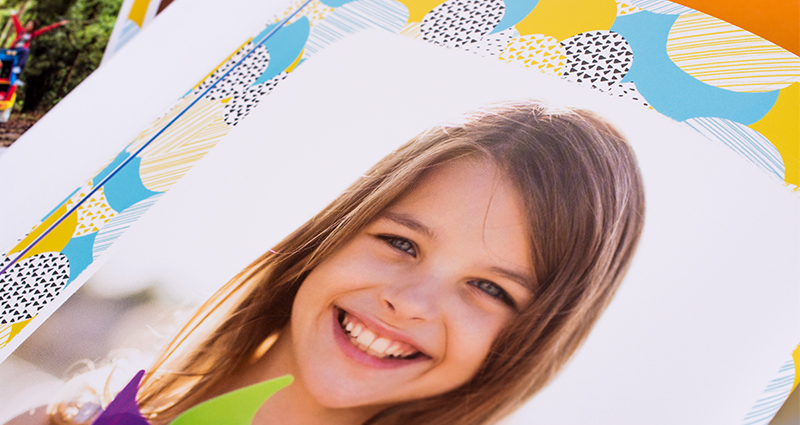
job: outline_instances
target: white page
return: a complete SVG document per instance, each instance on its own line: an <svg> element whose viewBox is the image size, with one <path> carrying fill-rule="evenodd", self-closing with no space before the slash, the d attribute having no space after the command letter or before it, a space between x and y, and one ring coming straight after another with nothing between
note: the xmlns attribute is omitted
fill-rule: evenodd
<svg viewBox="0 0 800 425"><path fill-rule="evenodd" d="M267 99L118 242L115 257L95 276L93 286L159 281L174 284L163 290L177 298L202 298L319 210L378 159L423 129L493 101L526 98L599 110L629 137L642 167L648 204L645 231L631 269L619 292L586 343L561 375L512 419L511 423L577 424L634 423L734 423L740 421L800 338L796 316L798 252L797 199L780 182L683 126L642 107L519 68L379 33L365 33L331 47L297 70ZM373 51L369 61L360 60L363 51Z"/></svg>

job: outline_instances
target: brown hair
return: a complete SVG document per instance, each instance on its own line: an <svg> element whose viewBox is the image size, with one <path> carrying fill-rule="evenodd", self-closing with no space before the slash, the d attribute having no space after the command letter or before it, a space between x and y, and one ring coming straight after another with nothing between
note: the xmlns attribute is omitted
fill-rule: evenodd
<svg viewBox="0 0 800 425"><path fill-rule="evenodd" d="M548 383L584 340L614 294L632 258L643 224L644 196L641 176L632 150L616 130L592 112L574 109L553 109L539 103L526 101L491 106L468 115L461 123L442 125L428 129L383 159L326 208L245 269L205 302L166 348L145 377L138 397L144 415L155 423L165 423L200 400L210 387L262 352L261 344L288 324L294 297L307 274L420 180L424 172L447 161L467 156L490 160L514 183L527 212L536 284L531 303L517 314L510 325L499 335L478 373L467 383L448 393L391 406L370 419L367 424L490 424L509 413Z"/></svg>
<svg viewBox="0 0 800 425"><path fill-rule="evenodd" d="M40 28L41 22L37 19L32 19L25 24L27 25L28 23L32 24L32 27L30 31L33 32Z"/></svg>

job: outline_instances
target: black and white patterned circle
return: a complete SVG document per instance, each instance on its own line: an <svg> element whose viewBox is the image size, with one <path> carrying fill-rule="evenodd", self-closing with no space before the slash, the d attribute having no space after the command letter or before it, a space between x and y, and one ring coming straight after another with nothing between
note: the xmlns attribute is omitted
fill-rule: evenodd
<svg viewBox="0 0 800 425"><path fill-rule="evenodd" d="M477 42L464 45L461 49L484 57L499 57L503 52L511 41L519 36L519 32L513 27L494 34L488 34Z"/></svg>
<svg viewBox="0 0 800 425"><path fill-rule="evenodd" d="M590 84L594 87L603 89L612 86L622 79L630 69L633 59L633 52L629 45L622 35L609 31L592 31L576 35L561 42L565 50L567 61L562 71L563 78L574 82Z"/></svg>
<svg viewBox="0 0 800 425"><path fill-rule="evenodd" d="M259 78L267 68L269 61L269 54L267 49L262 44L256 48L254 52L249 56L211 90L206 94L205 98L209 100L218 100L227 98L233 96L235 92L243 92ZM238 51L227 62L208 77L194 90L194 94L199 95L207 89L237 63L253 48L254 44L252 42L247 44Z"/></svg>
<svg viewBox="0 0 800 425"><path fill-rule="evenodd" d="M650 107L650 106L638 90L633 82L628 82L617 84L601 90L601 91L615 97L627 99L646 107Z"/></svg>
<svg viewBox="0 0 800 425"><path fill-rule="evenodd" d="M36 315L43 306L54 299L68 283L69 277L69 260L64 254L56 252L39 254L15 264L0 277L0 324L12 324L29 319ZM0 270L9 264L14 256L13 255L0 263Z"/></svg>
<svg viewBox="0 0 800 425"><path fill-rule="evenodd" d="M240 49L230 58L207 77L193 90L193 95L198 95L207 89L238 62L238 61L242 59L251 48L253 43L249 43Z"/></svg>
<svg viewBox="0 0 800 425"><path fill-rule="evenodd" d="M235 92L233 96L225 106L224 119L228 125L234 126L242 119L247 116L252 109L256 107L262 97L270 93L278 83L284 79L288 75L285 71L264 83L247 88L243 93Z"/></svg>
<svg viewBox="0 0 800 425"><path fill-rule="evenodd" d="M505 5L502 0L448 0L435 8L425 16L421 24L420 28L423 39L432 43L452 48L456 48L479 41L499 23L505 12Z"/></svg>

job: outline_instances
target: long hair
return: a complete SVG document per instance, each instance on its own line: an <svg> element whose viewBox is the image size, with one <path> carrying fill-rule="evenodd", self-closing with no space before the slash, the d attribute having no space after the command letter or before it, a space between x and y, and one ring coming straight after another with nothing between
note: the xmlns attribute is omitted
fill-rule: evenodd
<svg viewBox="0 0 800 425"><path fill-rule="evenodd" d="M525 101L491 106L469 114L460 122L431 127L385 157L322 211L242 271L206 301L165 348L143 380L138 399L144 415L154 423L165 423L201 400L211 387L264 352L263 344L288 325L293 301L307 274L418 182L424 173L448 161L466 157L488 160L498 167L517 189L527 218L535 283L532 301L518 313L496 339L486 359L471 381L444 394L391 406L367 421L368 425L407 424L487 424L505 416L546 385L582 343L615 292L630 263L643 226L644 190L634 153L619 132L592 112L575 109L553 109L536 102Z"/></svg>

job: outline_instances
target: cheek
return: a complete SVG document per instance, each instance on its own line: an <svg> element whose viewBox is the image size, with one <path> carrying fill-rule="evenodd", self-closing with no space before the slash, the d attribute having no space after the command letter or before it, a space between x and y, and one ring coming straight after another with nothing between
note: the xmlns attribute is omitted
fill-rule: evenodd
<svg viewBox="0 0 800 425"><path fill-rule="evenodd" d="M448 369L455 379L460 381L459 385L468 381L476 374L487 357L494 342L509 321L505 315L501 316L472 310L458 316L454 322L448 327Z"/></svg>
<svg viewBox="0 0 800 425"><path fill-rule="evenodd" d="M336 255L316 267L306 278L300 287L292 307L292 323L301 327L305 324L309 324L323 315L328 315L331 308L342 297L368 287L380 274L371 269L368 263L356 260L351 256Z"/></svg>
<svg viewBox="0 0 800 425"><path fill-rule="evenodd" d="M349 292L356 283L352 278L347 278L346 274L347 266L342 264L335 266L331 266L327 263L323 263L313 270L306 278L300 287L293 306L293 310L304 309L302 310L317 308L326 303L330 303L331 299L342 293Z"/></svg>
<svg viewBox="0 0 800 425"><path fill-rule="evenodd" d="M294 320L298 312L305 312L304 316L311 312L316 310L324 301L324 280L320 279L316 271L312 271L306 278L299 288L292 307L292 320Z"/></svg>
<svg viewBox="0 0 800 425"><path fill-rule="evenodd" d="M310 282L314 291L335 295L368 286L376 281L385 271L380 268L381 264L368 254L368 249L360 238L344 247L317 266L309 275L303 285Z"/></svg>

